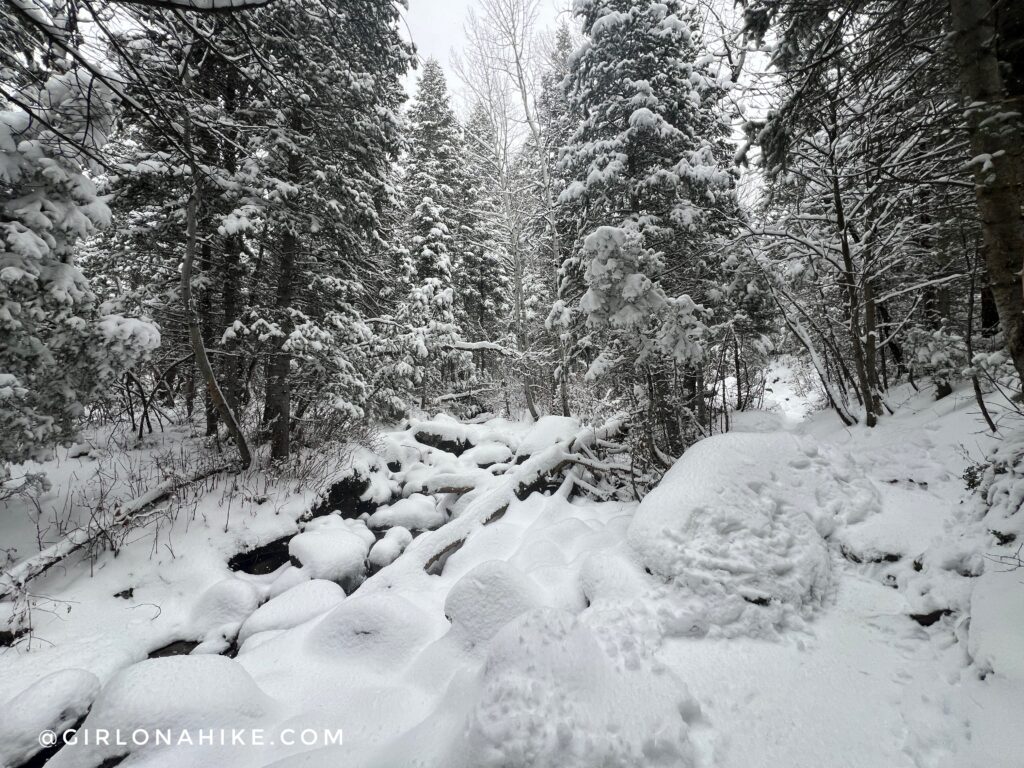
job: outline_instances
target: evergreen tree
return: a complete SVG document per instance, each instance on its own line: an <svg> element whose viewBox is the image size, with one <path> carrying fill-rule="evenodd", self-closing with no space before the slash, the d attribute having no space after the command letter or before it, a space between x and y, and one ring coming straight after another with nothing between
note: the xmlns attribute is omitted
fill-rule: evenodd
<svg viewBox="0 0 1024 768"><path fill-rule="evenodd" d="M89 405L104 393L121 372L159 343L159 331L148 322L127 318L100 302L77 264L78 246L98 229L110 223L110 210L99 196L89 171L94 171L113 119L113 93L101 82L69 60L56 60L29 37L18 44L26 78L5 67L4 78L14 78L19 104L0 103L0 321L0 480L6 472L5 462L18 462L45 454L56 443L71 440Z"/></svg>
<svg viewBox="0 0 1024 768"><path fill-rule="evenodd" d="M507 265L495 236L499 228L497 206L500 193L491 155L495 144L494 127L485 107L478 103L474 107L466 124L464 158L465 167L474 169L475 173L468 181L466 189L466 208L462 226L465 242L456 279L457 294L462 308L465 335L470 341L494 340L504 334L507 329L501 321L509 289Z"/></svg>
<svg viewBox="0 0 1024 768"><path fill-rule="evenodd" d="M419 389L421 407L427 407L430 397L467 380L470 375L465 354L457 350L462 337L456 315L464 315L464 305L456 306L453 274L462 270L465 259L474 257L473 230L466 200L468 185L465 170L461 129L450 105L444 73L437 61L432 58L425 63L408 116L408 155L405 162L406 177L405 194L408 208L407 253L403 277L407 292L395 316L412 344L414 366L413 380Z"/></svg>
<svg viewBox="0 0 1024 768"><path fill-rule="evenodd" d="M647 426L647 443L652 457L663 462L682 451L687 438L687 414L703 395L698 366L702 350L692 342L700 333L703 311L693 300L704 301L712 271L703 255L717 227L721 231L719 211L734 208L724 122L717 104L723 94L712 72L703 64L695 12L683 2L647 2L643 0L582 0L575 6L588 38L572 57L567 82L571 111L581 121L562 160L569 181L560 198L568 214L580 221L580 237L563 265L563 295L587 294L579 305L588 334L580 326L577 353L600 364L590 372L618 376L620 392L631 392ZM641 302L651 314L641 319L630 309Z"/></svg>

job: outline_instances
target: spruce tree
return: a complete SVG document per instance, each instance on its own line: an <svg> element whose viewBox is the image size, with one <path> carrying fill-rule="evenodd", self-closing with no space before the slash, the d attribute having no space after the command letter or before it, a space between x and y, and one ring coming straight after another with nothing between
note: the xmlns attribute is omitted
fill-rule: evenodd
<svg viewBox="0 0 1024 768"><path fill-rule="evenodd" d="M462 314L456 304L453 274L462 270L465 258L473 255L472 228L467 226L467 186L461 129L450 104L443 70L435 59L428 59L418 83L416 96L408 112L408 155L405 161L405 195L408 208L408 222L406 230L407 254L403 276L406 286L406 295L396 314L401 327L412 344L414 367L413 380L419 390L421 407L427 407L431 397L466 381L470 374L466 355L457 349L461 336L456 314Z"/></svg>
<svg viewBox="0 0 1024 768"><path fill-rule="evenodd" d="M647 441L652 457L663 462L683 449L688 429L684 413L695 408L702 389L698 368L703 310L694 302L702 300L709 275L702 254L715 227L718 210L733 207L732 178L727 170L726 128L717 104L722 94L716 80L702 63L697 18L681 0L583 0L575 5L587 39L572 58L567 82L570 108L580 123L562 160L568 183L559 198L569 214L581 222L577 244L563 265L563 288L564 295L585 295L579 306L584 327L577 323L578 353L598 364L590 374L612 374L620 379L620 390L633 392L647 426ZM629 310L639 302L652 313L642 318Z"/></svg>

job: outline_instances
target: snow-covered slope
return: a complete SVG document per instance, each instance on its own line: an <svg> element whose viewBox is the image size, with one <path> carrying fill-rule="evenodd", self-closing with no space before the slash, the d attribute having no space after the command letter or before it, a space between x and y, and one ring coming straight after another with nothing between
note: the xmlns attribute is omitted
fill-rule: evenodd
<svg viewBox="0 0 1024 768"><path fill-rule="evenodd" d="M1003 572L984 556L1014 551L988 533L964 487L965 451L979 460L991 448L967 393L937 402L907 393L901 406L875 430L842 428L830 413L799 422L785 416L744 415L738 431L704 440L689 451L640 505L534 493L522 501L495 487L457 499L439 485L488 483L519 457L523 466L572 439L580 425L561 419L542 424L425 422L383 437L379 471L361 495L384 505L356 520L320 516L286 547L299 560L262 575L228 571L227 555L296 531L310 495L281 498L276 515L246 508L233 525L199 516L170 539L173 558L144 537L99 560L91 578L82 565L44 576L36 587L61 610L37 618L31 651L24 638L0 656L0 764L30 752L36 729L70 723L92 703L84 728L263 728L264 746L75 745L63 748L47 765L90 767L130 753L131 766L466 766L614 766L934 768L1009 768L1024 764L1024 734L1017 723L1024 690L1023 571ZM344 744L285 744L279 735L286 729L344 729ZM430 576L419 561L453 531L461 542ZM148 652L173 639L204 641L191 655L143 660ZM370 578L360 585L357 562L389 540ZM237 657L222 656L216 640L238 633ZM500 492L508 507L503 515L477 519ZM376 543L370 528L397 523L404 525ZM415 538L405 529L438 527ZM132 585L131 599L112 596Z"/></svg>

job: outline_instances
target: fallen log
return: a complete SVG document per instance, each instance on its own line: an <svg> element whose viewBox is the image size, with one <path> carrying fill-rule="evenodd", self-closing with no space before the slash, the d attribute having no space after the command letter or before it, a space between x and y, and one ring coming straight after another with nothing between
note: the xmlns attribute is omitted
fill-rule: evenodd
<svg viewBox="0 0 1024 768"><path fill-rule="evenodd" d="M522 464L511 465L506 473L466 491L479 493L469 503L461 515L437 529L416 538L398 559L378 572L365 583L362 589L374 582L384 584L395 573L417 570L433 575L439 575L449 557L460 549L475 531L501 518L514 500L527 498L534 489L548 483L584 458L581 454L584 448L590 448L600 440L608 440L626 430L627 422L626 416L617 416L598 428L584 429L571 438L559 441L527 458Z"/></svg>
<svg viewBox="0 0 1024 768"><path fill-rule="evenodd" d="M113 518L109 524L101 528L91 527L80 528L68 534L62 539L0 574L0 601L23 590L26 584L98 538L111 538L113 534L127 526L180 489L190 484L207 478L232 468L234 464L203 469L184 478L171 478L156 486L140 496L120 504L115 510Z"/></svg>

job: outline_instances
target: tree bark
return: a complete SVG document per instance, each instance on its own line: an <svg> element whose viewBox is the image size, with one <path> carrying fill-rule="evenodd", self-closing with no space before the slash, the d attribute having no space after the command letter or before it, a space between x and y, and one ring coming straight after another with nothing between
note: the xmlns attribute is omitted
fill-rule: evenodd
<svg viewBox="0 0 1024 768"><path fill-rule="evenodd" d="M293 274L298 244L296 235L287 226L282 237L278 262L278 274L276 300L275 304L284 337L279 342L275 351L271 354L267 369L266 402L265 413L271 427L271 454L274 459L287 459L290 453L291 390L289 377L291 357L284 347L291 326L287 319L287 313L293 302L294 286Z"/></svg>
<svg viewBox="0 0 1024 768"><path fill-rule="evenodd" d="M1024 294L1021 271L1024 254L1024 221L1022 215L1024 172L1022 168L1022 136L1020 115L1010 116L1012 104L1007 104L1007 93L996 48L996 18L993 0L949 0L961 88L967 104L967 128L973 160L976 202L982 229L985 260L993 299L998 312L1007 350L1020 377L1024 382Z"/></svg>

